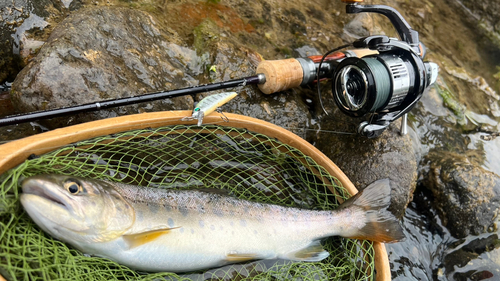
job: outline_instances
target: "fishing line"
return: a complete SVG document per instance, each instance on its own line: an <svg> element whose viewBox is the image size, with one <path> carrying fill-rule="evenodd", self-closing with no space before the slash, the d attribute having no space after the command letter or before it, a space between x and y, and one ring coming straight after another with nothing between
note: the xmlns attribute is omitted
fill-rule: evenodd
<svg viewBox="0 0 500 281"><path fill-rule="evenodd" d="M320 62L316 73L317 83L317 88L318 96L320 103L321 107L325 113L327 116L328 114L328 113L324 107L322 102L320 86L320 81L319 77L320 71L322 64L326 57L332 53L348 47L352 46L352 43L344 45L343 45L327 52L322 58Z"/></svg>

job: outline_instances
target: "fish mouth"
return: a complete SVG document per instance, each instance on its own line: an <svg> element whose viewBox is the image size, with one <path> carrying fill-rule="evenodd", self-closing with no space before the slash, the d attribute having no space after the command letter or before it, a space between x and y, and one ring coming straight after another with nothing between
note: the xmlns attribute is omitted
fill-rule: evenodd
<svg viewBox="0 0 500 281"><path fill-rule="evenodd" d="M48 175L43 175L26 178L22 183L22 192L20 198L20 202L23 206L25 211L40 228L57 239L64 241L66 236L73 226L72 222L76 220L80 221L74 210L73 202L65 190L56 179Z"/></svg>
<svg viewBox="0 0 500 281"><path fill-rule="evenodd" d="M68 203L68 198L61 189L61 187L55 182L45 176L45 178L41 179L33 177L27 179L22 182L22 186L23 194L27 194L36 196L42 199L47 200L57 205L67 210L71 209Z"/></svg>

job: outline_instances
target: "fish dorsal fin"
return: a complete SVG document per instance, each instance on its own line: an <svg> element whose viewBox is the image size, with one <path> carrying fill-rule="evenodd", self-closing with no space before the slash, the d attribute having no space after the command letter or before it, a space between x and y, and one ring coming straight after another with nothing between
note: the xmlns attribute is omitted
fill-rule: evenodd
<svg viewBox="0 0 500 281"><path fill-rule="evenodd" d="M232 263L241 262L243 262L257 259L259 258L257 254L247 253L228 253L225 260Z"/></svg>
<svg viewBox="0 0 500 281"><path fill-rule="evenodd" d="M123 235L123 238L128 245L130 250L131 249L140 246L153 241L163 235L167 235L173 230L178 228L180 227L175 227L177 228L172 228L160 229L133 234L127 235Z"/></svg>
<svg viewBox="0 0 500 281"><path fill-rule="evenodd" d="M297 261L302 261L315 262L320 261L328 257L330 253L326 252L319 241L315 241L305 248L295 251L286 254L285 258L290 260Z"/></svg>

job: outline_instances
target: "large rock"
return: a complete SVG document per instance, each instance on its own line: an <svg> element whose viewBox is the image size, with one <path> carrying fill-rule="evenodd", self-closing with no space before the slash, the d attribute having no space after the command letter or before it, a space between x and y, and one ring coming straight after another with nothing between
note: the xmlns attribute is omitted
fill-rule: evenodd
<svg viewBox="0 0 500 281"><path fill-rule="evenodd" d="M428 172L423 175L423 184L432 191L434 198L434 204L438 211L443 223L449 230L452 235L457 238L463 238L471 234L476 235L497 230L496 220L500 209L500 177L493 173L485 170L481 167L471 161L465 156L449 152L441 151L433 151L426 156L426 161L429 166Z"/></svg>
<svg viewBox="0 0 500 281"><path fill-rule="evenodd" d="M195 85L199 82L193 77L203 72L206 62L192 50L177 45L175 33L168 37L162 33L152 17L144 12L123 8L107 8L103 7L83 10L65 19L52 33L47 42L36 57L20 72L13 85L13 101L20 110L25 112L73 106L102 100L133 96L150 92ZM175 99L148 104L144 104L86 115L77 122L82 122L98 118L138 112L144 110L187 109L192 108L193 101L191 97L181 97ZM64 119L60 119L53 123L49 123L50 128L75 123Z"/></svg>
<svg viewBox="0 0 500 281"><path fill-rule="evenodd" d="M79 0L67 0L63 1L55 0L11 0L7 1L0 1L0 85L6 80L13 81L15 76L43 44L55 25L62 20L69 11L79 8L81 4Z"/></svg>
<svg viewBox="0 0 500 281"><path fill-rule="evenodd" d="M390 209L397 217L402 217L408 204L412 199L416 184L417 176L417 160L410 135L400 135L400 120L396 121L385 130L380 137L369 139L364 136L356 134L357 128L362 119L348 117L337 110L332 109L333 105L326 102L325 106L331 115L327 116L322 116L316 126L321 129L308 135L308 140L314 144L340 167L358 189L362 190L371 183L379 179L390 178L392 202Z"/></svg>
<svg viewBox="0 0 500 281"><path fill-rule="evenodd" d="M257 53L220 35L219 27L209 20L203 22L196 28L195 41L202 42L197 49L186 47L187 43L171 27L163 28L152 15L145 12L126 8L110 7L96 7L81 10L67 18L55 29L41 51L18 76L13 85L13 101L19 110L26 112L71 106L111 99L134 96L147 93L185 87L254 75L254 70L261 58ZM307 123L309 116L307 108L299 96L284 93L266 97L255 87L242 87L235 90L241 94L223 109L228 111L256 117L286 126L303 127ZM176 98L113 109L87 114L81 114L77 117L59 118L43 124L51 128L97 119L141 112L180 109L192 109L194 100L190 95ZM197 101L207 94L197 95Z"/></svg>
<svg viewBox="0 0 500 281"><path fill-rule="evenodd" d="M462 0L458 1L461 2L477 20L487 22L496 32L500 32L500 2L493 0Z"/></svg>

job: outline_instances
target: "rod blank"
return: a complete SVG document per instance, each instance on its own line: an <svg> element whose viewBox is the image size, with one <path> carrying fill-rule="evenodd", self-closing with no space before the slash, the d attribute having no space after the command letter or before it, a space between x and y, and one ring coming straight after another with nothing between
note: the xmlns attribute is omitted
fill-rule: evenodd
<svg viewBox="0 0 500 281"><path fill-rule="evenodd" d="M222 89L231 88L252 84L259 84L265 82L265 76L261 74L258 75L232 80L216 83L202 85L180 89L146 94L140 96L116 99L63 108L29 113L10 116L0 119L0 127L5 126L35 121L37 120L54 118L81 113L122 106L145 102L194 94Z"/></svg>

